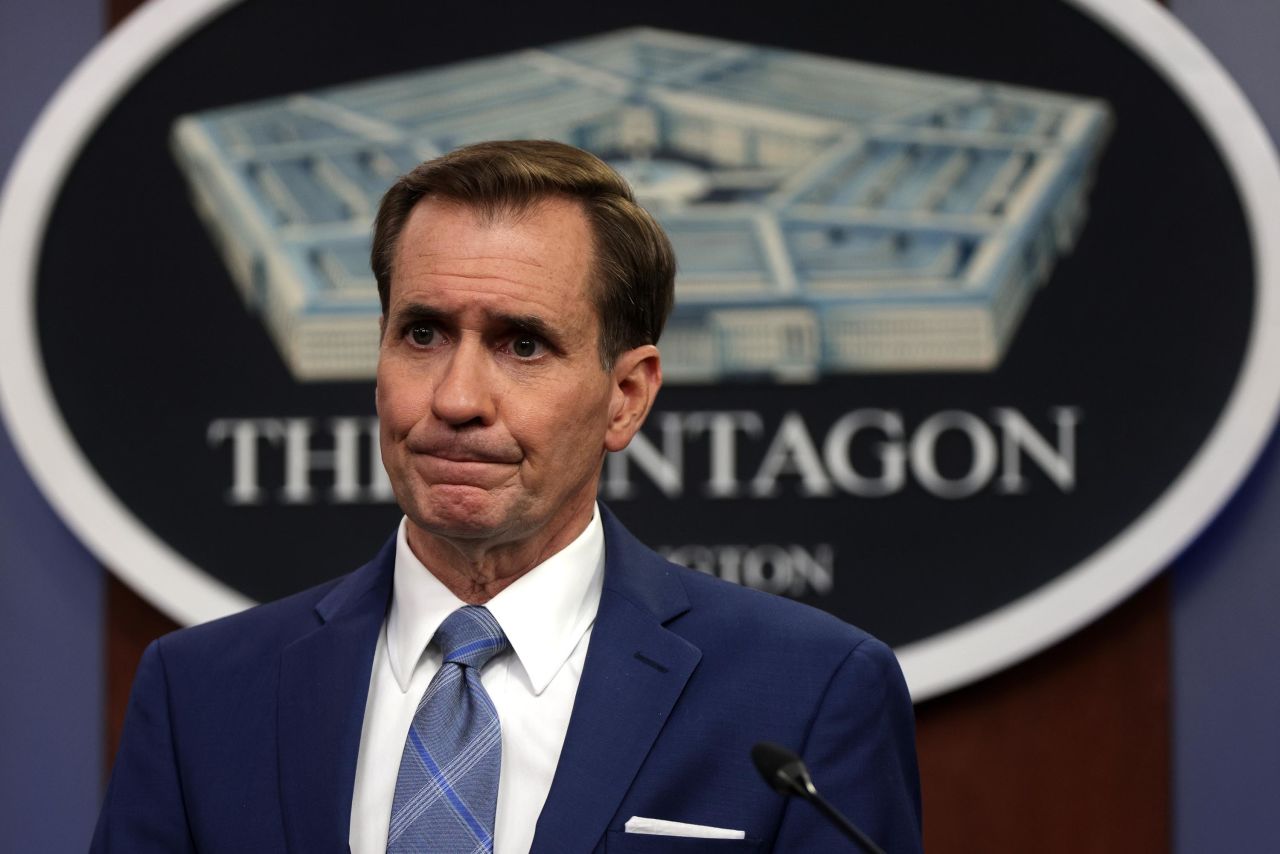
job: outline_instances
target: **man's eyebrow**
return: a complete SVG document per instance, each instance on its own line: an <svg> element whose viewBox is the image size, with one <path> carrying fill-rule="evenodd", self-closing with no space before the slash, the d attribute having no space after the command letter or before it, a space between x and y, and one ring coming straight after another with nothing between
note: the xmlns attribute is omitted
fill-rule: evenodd
<svg viewBox="0 0 1280 854"><path fill-rule="evenodd" d="M403 305L394 307L387 317L387 324L402 329L408 324L419 323L429 323L441 326L447 326L449 322L449 315L447 311L443 311L423 302L407 302Z"/></svg>
<svg viewBox="0 0 1280 854"><path fill-rule="evenodd" d="M448 316L444 311L423 303L412 302L396 307L391 313L392 319L396 322L430 320L439 322L446 320Z"/></svg>
<svg viewBox="0 0 1280 854"><path fill-rule="evenodd" d="M561 334L542 318L536 315L528 314L517 315L502 313L493 313L492 318L511 328L535 335L552 344L558 344L561 340Z"/></svg>

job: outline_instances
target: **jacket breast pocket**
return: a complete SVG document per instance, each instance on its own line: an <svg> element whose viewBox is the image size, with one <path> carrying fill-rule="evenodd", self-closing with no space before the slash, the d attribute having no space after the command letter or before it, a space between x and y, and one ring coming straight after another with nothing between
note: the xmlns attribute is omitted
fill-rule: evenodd
<svg viewBox="0 0 1280 854"><path fill-rule="evenodd" d="M756 839L709 839L630 833L623 831L610 831L606 836L605 854L756 854L762 850L761 841Z"/></svg>

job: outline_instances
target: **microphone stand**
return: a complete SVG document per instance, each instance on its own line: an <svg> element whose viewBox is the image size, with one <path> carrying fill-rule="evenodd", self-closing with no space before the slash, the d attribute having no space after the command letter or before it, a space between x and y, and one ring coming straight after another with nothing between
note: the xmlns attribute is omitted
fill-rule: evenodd
<svg viewBox="0 0 1280 854"><path fill-rule="evenodd" d="M819 794L803 761L795 754L782 746L767 742L762 742L755 745L752 750L753 761L758 771L769 785L784 796L795 795L811 803L847 837L868 854L886 854L882 849Z"/></svg>
<svg viewBox="0 0 1280 854"><path fill-rule="evenodd" d="M816 789L811 789L807 796L802 796L811 803L849 838L861 847L868 854L886 854L883 850L832 806L827 800L817 793Z"/></svg>

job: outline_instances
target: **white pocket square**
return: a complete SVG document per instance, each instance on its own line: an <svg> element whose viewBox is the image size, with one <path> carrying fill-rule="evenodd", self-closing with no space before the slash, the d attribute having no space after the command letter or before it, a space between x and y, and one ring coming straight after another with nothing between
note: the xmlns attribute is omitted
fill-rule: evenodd
<svg viewBox="0 0 1280 854"><path fill-rule="evenodd" d="M693 838L722 839L745 839L745 831L635 816L626 822L624 829L628 833Z"/></svg>

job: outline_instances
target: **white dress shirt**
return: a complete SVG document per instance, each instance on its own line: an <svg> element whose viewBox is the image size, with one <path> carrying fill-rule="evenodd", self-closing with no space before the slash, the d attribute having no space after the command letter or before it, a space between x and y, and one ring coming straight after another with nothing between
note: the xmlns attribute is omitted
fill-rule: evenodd
<svg viewBox="0 0 1280 854"><path fill-rule="evenodd" d="M572 543L508 586L486 604L508 638L511 649L491 659L482 670L482 681L498 712L501 726L501 765L495 827L495 854L528 854L536 824L550 788L565 736L601 594L604 558L603 532L598 507L587 527ZM441 653L430 641L445 618L464 604L424 567L408 547L403 519L397 535L392 602L374 654L355 779L349 837L352 854L385 854L389 821L401 756L416 706L441 664Z"/></svg>

